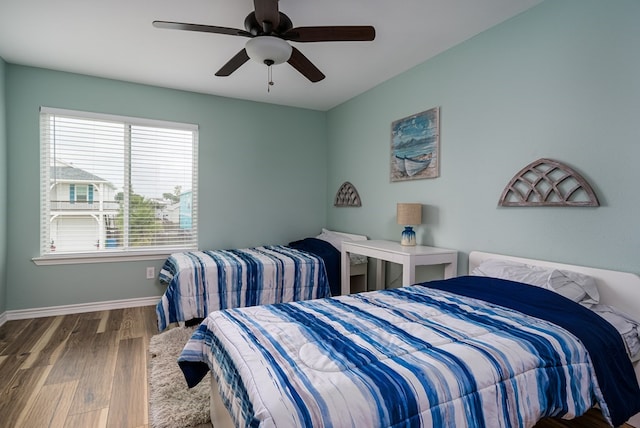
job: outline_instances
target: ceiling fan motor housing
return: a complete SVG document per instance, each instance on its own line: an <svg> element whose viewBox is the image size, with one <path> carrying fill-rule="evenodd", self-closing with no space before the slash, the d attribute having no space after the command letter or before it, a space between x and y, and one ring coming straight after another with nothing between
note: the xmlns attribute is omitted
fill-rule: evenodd
<svg viewBox="0 0 640 428"><path fill-rule="evenodd" d="M280 35L292 29L293 25L289 17L280 11L278 16L280 17L278 26L274 30L268 21L264 21L264 26L259 23L257 19L254 11L247 15L244 22L245 29L254 36L269 35Z"/></svg>

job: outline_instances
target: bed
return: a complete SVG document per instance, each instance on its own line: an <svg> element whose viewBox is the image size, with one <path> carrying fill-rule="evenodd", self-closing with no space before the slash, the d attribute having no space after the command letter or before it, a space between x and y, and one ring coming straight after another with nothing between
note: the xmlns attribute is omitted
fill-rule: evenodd
<svg viewBox="0 0 640 428"><path fill-rule="evenodd" d="M209 369L212 373L211 416L215 428L234 426L286 427L315 426L512 426L531 427L542 417L553 416L572 419L598 404L608 421L617 426L640 411L640 390L626 339L609 321L586 304L576 303L555 290L479 274L404 287L308 301L216 311L207 316L185 347L178 361L190 386L196 384ZM488 260L510 261L536 267L575 272L593 280L600 294L598 304L619 308L639 320L640 278L633 274L532 260L472 251L469 266L473 273Z"/></svg>
<svg viewBox="0 0 640 428"><path fill-rule="evenodd" d="M292 242L287 245L271 245L251 248L181 252L170 255L164 263L159 273L159 281L168 285L156 307L159 332L174 323L192 323L201 321L209 313L215 310L329 297L340 293L340 255L341 243L346 240L367 240L366 236L323 229L319 235ZM352 258L351 262L355 269L354 274L366 274L366 258Z"/></svg>

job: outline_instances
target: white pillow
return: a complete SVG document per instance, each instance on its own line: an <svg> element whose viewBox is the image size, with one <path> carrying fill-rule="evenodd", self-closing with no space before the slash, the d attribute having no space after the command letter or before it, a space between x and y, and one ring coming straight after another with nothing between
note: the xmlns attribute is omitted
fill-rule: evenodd
<svg viewBox="0 0 640 428"><path fill-rule="evenodd" d="M342 252L342 241L353 241L355 240L338 232L333 231L323 228L321 234L315 237L316 239L320 239L330 243L332 245L339 251ZM367 262L367 257L362 255L349 253L350 257L351 264L361 264Z"/></svg>
<svg viewBox="0 0 640 428"><path fill-rule="evenodd" d="M599 295L595 280L589 276L575 272L529 265L512 261L493 259L487 259L472 271L471 275L493 277L520 282L551 290L587 307L598 303Z"/></svg>
<svg viewBox="0 0 640 428"><path fill-rule="evenodd" d="M628 315L614 307L600 304L596 304L589 308L606 320L616 328L624 340L627 350L632 361L636 361L640 360L640 322L632 318Z"/></svg>
<svg viewBox="0 0 640 428"><path fill-rule="evenodd" d="M472 271L471 275L482 276L486 276L520 282L545 288L545 284L549 282L550 271L539 267L504 260L492 259L487 259Z"/></svg>
<svg viewBox="0 0 640 428"><path fill-rule="evenodd" d="M564 296L587 307L589 307L599 302L599 294L595 280L590 276L571 271L561 270L553 270L547 288L551 289Z"/></svg>

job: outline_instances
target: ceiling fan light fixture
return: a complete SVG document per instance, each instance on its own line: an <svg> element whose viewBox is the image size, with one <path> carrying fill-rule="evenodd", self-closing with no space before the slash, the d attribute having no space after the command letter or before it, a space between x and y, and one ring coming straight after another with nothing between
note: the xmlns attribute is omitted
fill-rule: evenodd
<svg viewBox="0 0 640 428"><path fill-rule="evenodd" d="M259 36L250 39L245 45L245 49L249 58L262 64L264 64L268 61L273 63L267 65L276 64L280 64L288 61L292 53L292 46L284 40L273 36Z"/></svg>

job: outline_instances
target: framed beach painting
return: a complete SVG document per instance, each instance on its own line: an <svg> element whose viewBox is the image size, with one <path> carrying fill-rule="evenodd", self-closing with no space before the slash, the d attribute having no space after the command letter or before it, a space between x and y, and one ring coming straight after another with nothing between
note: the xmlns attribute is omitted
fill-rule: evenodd
<svg viewBox="0 0 640 428"><path fill-rule="evenodd" d="M391 182L439 177L439 125L440 107L435 107L428 110L394 121L391 127L391 161L390 178Z"/></svg>

